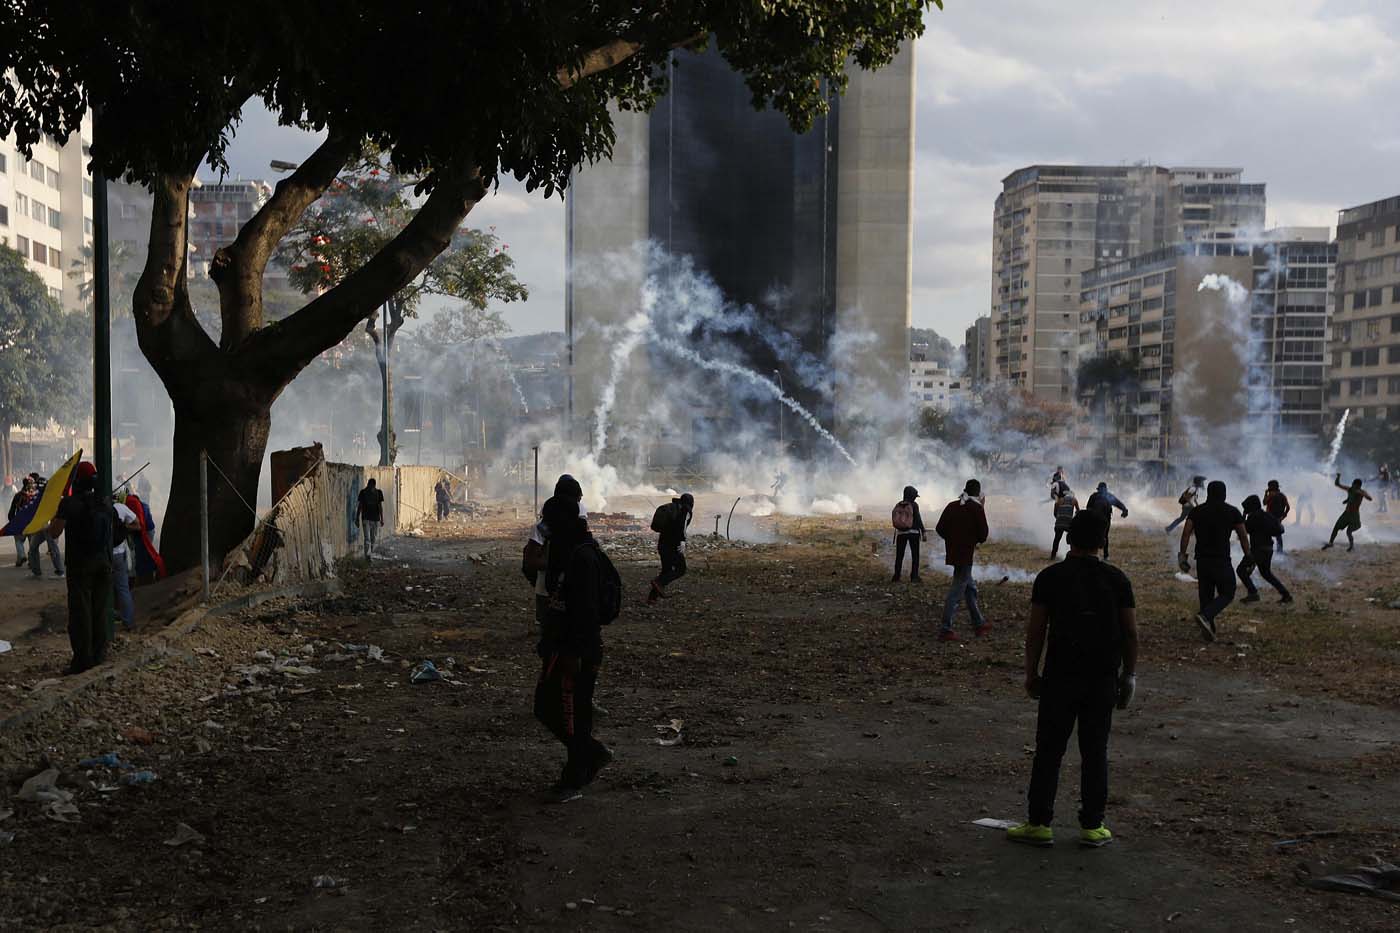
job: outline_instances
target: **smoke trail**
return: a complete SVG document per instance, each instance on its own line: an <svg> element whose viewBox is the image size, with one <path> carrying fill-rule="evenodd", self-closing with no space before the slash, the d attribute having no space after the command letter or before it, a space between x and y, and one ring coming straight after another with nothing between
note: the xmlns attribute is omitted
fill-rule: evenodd
<svg viewBox="0 0 1400 933"><path fill-rule="evenodd" d="M596 427L593 452L600 457L606 448L609 417L615 403L618 384L626 361L646 336L649 326L649 308L644 308L631 316L624 324L625 335L615 342L610 358L610 371L595 410Z"/></svg>
<svg viewBox="0 0 1400 933"><path fill-rule="evenodd" d="M514 390L521 405L523 414L529 414L530 409L527 398L514 372L513 362L497 340L487 340L488 345L496 352L502 363L507 376Z"/></svg>
<svg viewBox="0 0 1400 933"><path fill-rule="evenodd" d="M831 443L851 466L857 466L856 461L836 437L823 427L819 420L801 404L784 393L775 382L736 364L725 361L707 359L674 340L653 334L649 337L653 344L708 371L740 377L770 394L807 422L818 435Z"/></svg>
<svg viewBox="0 0 1400 933"><path fill-rule="evenodd" d="M1329 451L1325 466L1325 472L1329 475L1333 473L1342 445L1349 414L1349 407L1343 413L1339 420L1329 447Z"/></svg>

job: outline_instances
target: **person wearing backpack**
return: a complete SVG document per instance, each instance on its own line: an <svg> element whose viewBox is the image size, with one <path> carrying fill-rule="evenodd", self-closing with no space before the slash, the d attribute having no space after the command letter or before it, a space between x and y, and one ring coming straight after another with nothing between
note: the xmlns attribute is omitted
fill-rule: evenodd
<svg viewBox="0 0 1400 933"><path fill-rule="evenodd" d="M1182 509L1180 515L1165 528L1166 532L1170 533L1183 522L1187 519L1191 512L1196 506L1198 502L1199 491L1204 487L1206 480L1205 476L1197 475L1192 478L1191 483L1178 498L1178 503Z"/></svg>
<svg viewBox="0 0 1400 933"><path fill-rule="evenodd" d="M1266 490L1262 500L1264 510L1279 522L1279 532L1274 540L1277 551L1283 554L1283 523L1292 508L1287 496L1281 489L1279 480L1275 479L1268 481Z"/></svg>
<svg viewBox="0 0 1400 933"><path fill-rule="evenodd" d="M90 461L82 461L75 467L71 494L59 503L57 514L45 530L50 539L64 536L67 567L68 630L73 653L69 673L79 673L99 664L105 659L107 644L106 596L112 589L112 551L118 538L125 534L108 499L97 494L96 467Z"/></svg>
<svg viewBox="0 0 1400 933"><path fill-rule="evenodd" d="M1135 601L1130 581L1121 570L1097 558L1106 528L1098 514L1085 510L1074 517L1068 536L1069 553L1065 560L1040 571L1032 587L1030 618L1025 639L1025 690L1039 704L1034 758L1028 793L1028 821L1007 830L1008 841L1046 847L1054 844L1052 825L1060 768L1070 735L1077 727L1081 761L1080 846L1101 847L1114 841L1103 820L1108 797L1108 744L1113 708L1125 709L1134 695L1137 648ZM1043 674L1039 662L1048 637Z"/></svg>
<svg viewBox="0 0 1400 933"><path fill-rule="evenodd" d="M565 747L568 755L558 780L549 790L553 800L561 803L580 798L583 790L612 759L612 752L593 736L593 697L603 656L602 627L616 619L621 607L621 582L613 565L588 531L586 520L562 511L551 517L551 551L567 550L568 555L556 584L537 650L543 664L534 699L534 714Z"/></svg>
<svg viewBox="0 0 1400 933"><path fill-rule="evenodd" d="M1073 518L1080 510L1080 504L1067 484L1062 483L1060 489L1060 496L1055 500L1052 510L1054 521L1054 538L1050 557L1052 561L1058 559L1058 548L1062 538L1068 531Z"/></svg>
<svg viewBox="0 0 1400 933"><path fill-rule="evenodd" d="M685 493L670 503L659 507L654 514L651 529L659 534L657 545L661 563L661 571L651 583L647 599L650 605L665 596L665 587L686 574L687 568L685 556L686 529L692 519L694 500L690 493Z"/></svg>
<svg viewBox="0 0 1400 933"><path fill-rule="evenodd" d="M910 583L920 583L920 541L927 541L927 533L916 501L919 494L914 486L905 486L903 492L903 499L892 508L892 523L895 529L895 541L896 551L894 572L891 582L900 582L902 574L902 568L906 547L909 551L911 562Z"/></svg>

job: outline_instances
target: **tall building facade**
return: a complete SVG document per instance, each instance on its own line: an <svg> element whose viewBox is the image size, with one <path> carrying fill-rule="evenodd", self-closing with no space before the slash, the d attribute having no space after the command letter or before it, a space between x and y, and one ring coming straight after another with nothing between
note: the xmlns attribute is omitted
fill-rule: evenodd
<svg viewBox="0 0 1400 933"><path fill-rule="evenodd" d="M210 263L217 249L233 242L243 224L250 220L272 194L272 188L267 182L257 179L202 182L192 188L190 194L192 217L189 227L190 256L189 263L192 274L207 275Z"/></svg>
<svg viewBox="0 0 1400 933"><path fill-rule="evenodd" d="M1312 442L1325 422L1326 333L1336 252L1325 228L1282 228L1238 240L1226 234L1167 247L1093 268L1081 275L1079 351L1080 361L1099 360L1100 366L1083 366L1078 383L1081 411L1075 428L1081 448L1109 464L1133 464L1163 468L1170 464L1221 462L1245 449L1249 442Z"/></svg>
<svg viewBox="0 0 1400 933"><path fill-rule="evenodd" d="M19 153L13 134L0 145L0 242L21 253L28 261L29 268L41 277L52 296L66 309L76 311L86 306L82 293L90 274L90 249L92 242L92 181L86 165L92 133L90 118L84 117L80 129L63 146L47 135L35 146L30 159Z"/></svg>
<svg viewBox="0 0 1400 933"><path fill-rule="evenodd" d="M981 316L965 330L964 355L965 364L964 381L967 386L974 389L984 385L991 377L991 324L989 316Z"/></svg>
<svg viewBox="0 0 1400 933"><path fill-rule="evenodd" d="M1007 380L1040 398L1067 402L1072 395L1078 343L1079 276L1094 266L1150 252L1169 244L1205 238L1221 231L1263 227L1265 216L1265 185L1243 183L1240 168L1202 167L1036 165L1008 175L994 207L991 315L993 370L997 379Z"/></svg>
<svg viewBox="0 0 1400 933"><path fill-rule="evenodd" d="M600 403L611 388L615 424L645 420L667 371L688 365L638 337L620 383L609 386L620 344L642 304L649 267L643 244L651 243L667 257L687 260L713 281L727 303L751 308L765 330L782 335L782 340L744 339L734 350L746 369L781 382L783 389L837 433L859 428L877 396L902 400L907 396L912 232L913 46L879 73L852 72L847 92L807 134L794 134L780 113L753 110L750 91L715 51L687 59L670 73L671 87L650 114L614 113L617 139L611 160L578 171L566 195L567 252L566 315L570 370L568 409L571 436L579 443L591 440ZM702 449L730 434L746 414L719 403L695 409L688 423L665 426L678 446ZM794 349L810 360L838 358L838 368L819 378L777 346Z"/></svg>
<svg viewBox="0 0 1400 933"><path fill-rule="evenodd" d="M1351 409L1351 417L1400 419L1400 195L1340 211L1337 230L1337 253L1328 402L1334 422L1343 409Z"/></svg>

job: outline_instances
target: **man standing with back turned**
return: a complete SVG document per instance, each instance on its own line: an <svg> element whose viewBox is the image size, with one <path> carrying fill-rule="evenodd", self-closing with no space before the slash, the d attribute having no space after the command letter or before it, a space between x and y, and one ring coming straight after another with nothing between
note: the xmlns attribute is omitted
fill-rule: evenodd
<svg viewBox="0 0 1400 933"><path fill-rule="evenodd" d="M1134 595L1126 574L1097 557L1107 528L1096 513L1084 511L1075 516L1068 536L1069 553L1065 560L1044 569L1034 581L1025 648L1025 687L1030 697L1039 701L1035 754L1028 796L1028 822L1008 829L1008 840L1039 846L1053 845L1053 811L1061 763L1071 731L1077 727L1082 764L1081 776L1080 845L1099 848L1114 841L1103 821L1108 794L1108 744L1113 708L1125 709L1134 694L1137 641ZM1038 671L1049 629L1043 676Z"/></svg>
<svg viewBox="0 0 1400 933"><path fill-rule="evenodd" d="M1177 563L1184 574L1189 572L1188 549L1193 533L1197 539L1196 549L1198 592L1200 610L1195 619L1206 642L1213 642L1216 637L1216 618L1233 600L1236 589L1235 568L1231 565L1230 536L1232 532L1238 537L1244 556L1240 569L1241 574L1249 574L1253 568L1250 543L1243 516L1238 509L1226 502L1227 489L1224 481L1214 480L1207 485L1207 501L1191 510L1183 529Z"/></svg>
<svg viewBox="0 0 1400 933"><path fill-rule="evenodd" d="M946 564L953 568L953 579L946 598L938 637L940 641L957 640L953 628L953 619L959 604L965 596L976 636L981 637L989 631L989 623L981 612L978 602L978 592L972 573L976 547L987 540L989 533L980 483L976 478L966 482L963 494L945 507L935 528L936 534L945 541Z"/></svg>

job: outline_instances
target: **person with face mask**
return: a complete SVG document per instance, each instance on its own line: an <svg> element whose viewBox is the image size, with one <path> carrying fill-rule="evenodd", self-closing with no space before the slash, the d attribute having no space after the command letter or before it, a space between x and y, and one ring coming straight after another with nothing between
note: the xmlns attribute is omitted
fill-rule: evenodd
<svg viewBox="0 0 1400 933"><path fill-rule="evenodd" d="M1284 530L1279 519L1266 509L1258 496L1250 495L1242 504L1247 532L1251 544L1250 561L1242 561L1237 572L1248 592L1242 603L1260 602L1259 592L1251 577L1251 570L1257 568L1261 578L1272 586L1280 595L1282 604L1292 603L1293 599L1288 590L1273 574L1271 568L1274 540L1281 540Z"/></svg>
<svg viewBox="0 0 1400 933"><path fill-rule="evenodd" d="M650 527L659 535L657 544L662 570L651 583L647 601L653 603L665 596L665 587L686 574L687 568L685 556L686 530L693 517L694 499L690 493L684 493L678 498L656 510Z"/></svg>

